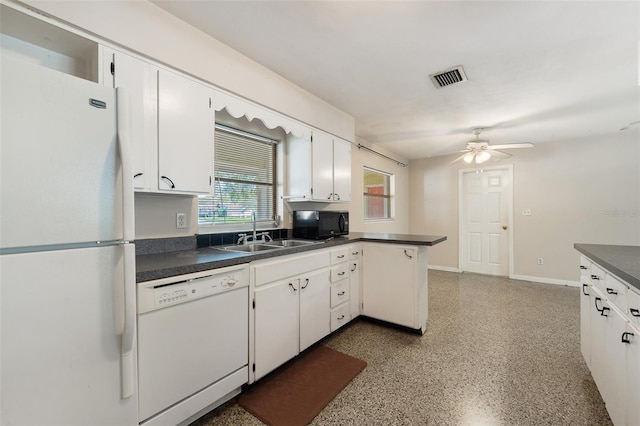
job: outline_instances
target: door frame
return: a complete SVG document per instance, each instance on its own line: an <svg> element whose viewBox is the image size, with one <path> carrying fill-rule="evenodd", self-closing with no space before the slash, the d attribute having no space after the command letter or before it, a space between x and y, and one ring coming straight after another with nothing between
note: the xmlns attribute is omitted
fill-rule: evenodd
<svg viewBox="0 0 640 426"><path fill-rule="evenodd" d="M508 198L507 203L509 227L510 231L508 237L509 262L508 277L513 279L514 251L514 230L513 190L514 186L513 175L513 164L500 165L485 167L477 167L473 168L459 169L458 190L458 244L459 248L458 253L458 271L463 273L463 240L464 236L463 232L463 218L462 209L465 192L463 181L465 174L496 170L506 170L508 174L510 183L507 192Z"/></svg>

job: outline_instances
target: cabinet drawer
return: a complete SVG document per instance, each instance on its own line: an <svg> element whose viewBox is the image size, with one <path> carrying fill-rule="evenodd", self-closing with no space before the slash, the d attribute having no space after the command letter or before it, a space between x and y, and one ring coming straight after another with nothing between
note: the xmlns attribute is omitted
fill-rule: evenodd
<svg viewBox="0 0 640 426"><path fill-rule="evenodd" d="M347 261L349 258L349 247L345 247L343 248L331 250L331 263L332 265Z"/></svg>
<svg viewBox="0 0 640 426"><path fill-rule="evenodd" d="M349 300L349 280L342 280L335 284L332 284L331 289L331 294L330 298L331 304L331 308L333 308L348 300Z"/></svg>
<svg viewBox="0 0 640 426"><path fill-rule="evenodd" d="M362 251L360 245L350 246L349 255L351 260L356 260L361 258Z"/></svg>
<svg viewBox="0 0 640 426"><path fill-rule="evenodd" d="M345 303L331 311L331 330L332 332L336 330L350 321L349 304Z"/></svg>
<svg viewBox="0 0 640 426"><path fill-rule="evenodd" d="M323 251L315 251L309 254L299 255L289 255L273 260L258 261L255 266L252 266L255 286L276 281L325 267L329 266L329 251L321 250Z"/></svg>
<svg viewBox="0 0 640 426"><path fill-rule="evenodd" d="M605 271L596 264L592 263L590 269L589 275L591 282L603 292L606 292L605 285Z"/></svg>
<svg viewBox="0 0 640 426"><path fill-rule="evenodd" d="M341 264L335 265L331 267L331 282L334 283L338 281L343 280L349 277L349 269L350 263L345 262Z"/></svg>
<svg viewBox="0 0 640 426"><path fill-rule="evenodd" d="M627 314L629 321L637 327L640 327L640 294L639 294L632 290L628 290L627 294L628 298L628 309Z"/></svg>
<svg viewBox="0 0 640 426"><path fill-rule="evenodd" d="M604 280L605 288L605 294L608 300L612 303L616 305L621 311L626 313L628 308L627 291L627 286L620 281L618 279L607 273Z"/></svg>

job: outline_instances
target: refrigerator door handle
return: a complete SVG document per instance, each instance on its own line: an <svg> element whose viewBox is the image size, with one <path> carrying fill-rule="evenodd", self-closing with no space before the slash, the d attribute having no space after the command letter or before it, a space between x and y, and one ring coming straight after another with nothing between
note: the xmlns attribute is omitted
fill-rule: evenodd
<svg viewBox="0 0 640 426"><path fill-rule="evenodd" d="M135 298L136 294L135 267L135 246L132 244L123 244L124 264L124 301L123 305L120 309L124 311L124 325L121 337L121 398L126 399L130 397L134 394L135 386L135 360L133 347L135 334L136 312L136 305Z"/></svg>
<svg viewBox="0 0 640 426"><path fill-rule="evenodd" d="M122 192L123 202L122 206L123 210L123 240L126 242L135 240L135 235L134 226L135 222L134 215L134 184L133 161L131 149L131 126L130 99L128 93L122 88L116 88L117 108L117 124L118 146L121 159L122 169L122 179L123 185Z"/></svg>

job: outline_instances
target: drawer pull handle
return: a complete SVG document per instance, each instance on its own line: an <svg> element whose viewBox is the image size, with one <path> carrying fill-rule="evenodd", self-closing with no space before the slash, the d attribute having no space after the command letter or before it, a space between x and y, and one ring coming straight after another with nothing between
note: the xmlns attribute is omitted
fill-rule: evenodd
<svg viewBox="0 0 640 426"><path fill-rule="evenodd" d="M640 317L640 310L635 308L630 308L630 312L632 316L636 317Z"/></svg>
<svg viewBox="0 0 640 426"><path fill-rule="evenodd" d="M352 252L352 255L355 256L359 255L359 251L355 251L357 252Z"/></svg>
<svg viewBox="0 0 640 426"><path fill-rule="evenodd" d="M341 316L336 319L339 321L340 321L344 319L345 317L345 316L343 313Z"/></svg>
<svg viewBox="0 0 640 426"><path fill-rule="evenodd" d="M586 294L585 288L589 286L587 284L583 283L582 286L582 291L585 296L589 296L591 294L587 293Z"/></svg>
<svg viewBox="0 0 640 426"><path fill-rule="evenodd" d="M600 315L605 317L609 317L608 316L606 313L607 312L611 309L608 307L603 306L602 310L600 311Z"/></svg>
<svg viewBox="0 0 640 426"><path fill-rule="evenodd" d="M600 277L596 275L592 274L591 275L591 279L596 280L600 280Z"/></svg>
<svg viewBox="0 0 640 426"><path fill-rule="evenodd" d="M293 284L291 283L289 283L289 285L291 289L294 292L292 293L296 293L297 291L297 290Z"/></svg>
<svg viewBox="0 0 640 426"><path fill-rule="evenodd" d="M413 257L413 255L412 257L409 253L408 255L406 248L404 251L405 256L410 259L414 258Z"/></svg>
<svg viewBox="0 0 640 426"><path fill-rule="evenodd" d="M336 275L341 276L345 275L346 272L342 271L344 272L340 272Z"/></svg>
<svg viewBox="0 0 640 426"><path fill-rule="evenodd" d="M621 338L621 342L624 343L630 344L631 342L631 340L629 340L629 337L633 337L634 335L634 333L628 332L623 332Z"/></svg>
<svg viewBox="0 0 640 426"><path fill-rule="evenodd" d="M353 269L352 267L351 272L354 272L357 268L357 264L354 263L353 265Z"/></svg>
<svg viewBox="0 0 640 426"><path fill-rule="evenodd" d="M603 300L599 297L595 297L594 302L596 310L602 314L602 313L604 309L603 307L602 309L598 307L598 301L599 301Z"/></svg>
<svg viewBox="0 0 640 426"><path fill-rule="evenodd" d="M305 285L301 287L303 288L301 289L306 289L306 288L309 284L309 279L307 279L309 278L305 279Z"/></svg>
<svg viewBox="0 0 640 426"><path fill-rule="evenodd" d="M340 259L344 258L346 256L344 255L338 255L337 258Z"/></svg>
<svg viewBox="0 0 640 426"><path fill-rule="evenodd" d="M582 265L580 265L580 269L582 270L586 270L588 268L586 266Z"/></svg>
<svg viewBox="0 0 640 426"><path fill-rule="evenodd" d="M336 295L341 296L345 295L345 291L343 291L339 293Z"/></svg>
<svg viewBox="0 0 640 426"><path fill-rule="evenodd" d="M611 288L608 288L606 289L608 294L617 295L618 293L618 292Z"/></svg>

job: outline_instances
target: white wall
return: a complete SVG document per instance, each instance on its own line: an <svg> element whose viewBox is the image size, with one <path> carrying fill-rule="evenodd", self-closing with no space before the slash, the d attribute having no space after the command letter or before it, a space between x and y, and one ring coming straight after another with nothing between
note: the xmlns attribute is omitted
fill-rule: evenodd
<svg viewBox="0 0 640 426"><path fill-rule="evenodd" d="M350 230L360 232L401 233L409 233L409 167L402 167L394 162L353 146L352 151L352 201L350 207ZM393 199L395 210L393 220L369 221L364 221L363 170L364 166L394 175L395 181ZM385 155L408 164L408 160L381 147L373 145L357 137L355 146L359 143Z"/></svg>
<svg viewBox="0 0 640 426"><path fill-rule="evenodd" d="M636 129L604 137L592 137L585 139L539 144L532 149L512 150L513 157L495 164L514 164L514 222L511 228L514 233L514 276L522 278L531 277L549 281L577 281L579 255L573 248L574 243L640 245L640 132ZM416 233L445 234L449 239L430 250L430 264L453 269L458 269L458 189L459 169L470 167L463 162L450 165L451 157L437 157L410 161L410 232ZM522 216L523 209L531 209L532 216ZM544 257L544 265L537 265L537 257Z"/></svg>

